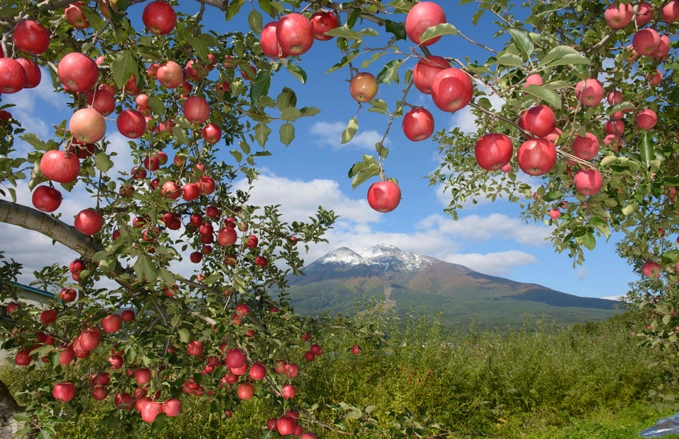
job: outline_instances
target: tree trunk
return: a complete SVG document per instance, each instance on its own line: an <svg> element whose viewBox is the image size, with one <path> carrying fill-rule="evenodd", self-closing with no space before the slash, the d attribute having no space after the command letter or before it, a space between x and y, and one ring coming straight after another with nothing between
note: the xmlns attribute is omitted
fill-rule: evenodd
<svg viewBox="0 0 679 439"><path fill-rule="evenodd" d="M0 438L12 438L16 432L22 429L26 426L26 422L18 422L13 419L16 414L21 413L24 409L16 401L11 394L8 387L0 380L0 416L2 419L2 424L0 424Z"/></svg>

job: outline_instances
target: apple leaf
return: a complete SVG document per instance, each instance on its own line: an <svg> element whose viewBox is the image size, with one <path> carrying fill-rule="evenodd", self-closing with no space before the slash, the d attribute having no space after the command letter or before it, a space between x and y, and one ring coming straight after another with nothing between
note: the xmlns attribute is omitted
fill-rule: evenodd
<svg viewBox="0 0 679 439"><path fill-rule="evenodd" d="M541 99L548 103L553 107L557 109L561 107L562 103L561 99L557 93L553 91L537 85L531 85L523 89L525 92Z"/></svg>
<svg viewBox="0 0 679 439"><path fill-rule="evenodd" d="M167 286L171 286L175 284L176 280L176 278L174 274L167 269L163 267L159 267L159 275L160 277Z"/></svg>
<svg viewBox="0 0 679 439"><path fill-rule="evenodd" d="M264 147L272 130L266 124L259 122L254 128L255 134L255 138L260 146Z"/></svg>
<svg viewBox="0 0 679 439"><path fill-rule="evenodd" d="M187 344L190 342L190 333L187 328L182 328L177 331L181 342Z"/></svg>
<svg viewBox="0 0 679 439"><path fill-rule="evenodd" d="M169 420L166 414L165 413L161 413L156 416L156 417L151 427L151 434L152 436L156 436L164 429L167 424Z"/></svg>
<svg viewBox="0 0 679 439"><path fill-rule="evenodd" d="M354 190L363 183L369 179L380 174L380 168L375 164L371 164L360 171L353 177L352 182L352 190Z"/></svg>
<svg viewBox="0 0 679 439"><path fill-rule="evenodd" d="M395 60L389 61L378 75L376 79L378 83L392 84L391 83L392 80L398 84L399 82L398 70L405 60L397 59Z"/></svg>
<svg viewBox="0 0 679 439"><path fill-rule="evenodd" d="M289 62L287 62L284 64L287 70L294 76L303 84L305 84L307 80L307 75L305 71L299 67Z"/></svg>
<svg viewBox="0 0 679 439"><path fill-rule="evenodd" d="M504 53L496 60L496 64L501 65L521 67L523 66L524 62L521 57L517 55L509 53Z"/></svg>
<svg viewBox="0 0 679 439"><path fill-rule="evenodd" d="M166 109L162 101L158 98L154 96L149 96L148 98L148 102L150 107L154 113L160 116L164 116L166 113Z"/></svg>
<svg viewBox="0 0 679 439"><path fill-rule="evenodd" d="M319 109L315 107L301 107L300 111L303 117L310 117L315 116L315 115L320 113Z"/></svg>
<svg viewBox="0 0 679 439"><path fill-rule="evenodd" d="M278 96L276 100L276 106L281 112L286 108L291 107L295 107L297 102L297 98L295 92L291 89L285 86Z"/></svg>
<svg viewBox="0 0 679 439"><path fill-rule="evenodd" d="M542 68L546 68L563 65L589 65L593 63L574 48L569 46L556 46L544 57L540 60L539 67Z"/></svg>
<svg viewBox="0 0 679 439"><path fill-rule="evenodd" d="M582 245L591 251L592 249L593 251L596 246L596 240L593 234L589 234L585 235L580 238Z"/></svg>
<svg viewBox="0 0 679 439"><path fill-rule="evenodd" d="M655 159L655 153L653 141L646 131L642 136L639 142L638 147L640 151L643 162L648 166L651 160Z"/></svg>
<svg viewBox="0 0 679 439"><path fill-rule="evenodd" d="M600 163L600 166L608 166L618 161L618 157L611 155L612 156L607 156L602 159Z"/></svg>
<svg viewBox="0 0 679 439"><path fill-rule="evenodd" d="M445 23L430 27L423 33L421 38L421 42L425 42L428 40L445 35L457 35L458 31L454 25L448 23Z"/></svg>
<svg viewBox="0 0 679 439"><path fill-rule="evenodd" d="M381 158L385 159L387 158L389 153L389 149L385 147L382 143L383 142L377 142L375 145L376 151Z"/></svg>
<svg viewBox="0 0 679 439"><path fill-rule="evenodd" d="M100 17L102 16L90 7L84 4L81 7L83 14L92 28L95 32L99 32L104 24L104 20Z"/></svg>
<svg viewBox="0 0 679 439"><path fill-rule="evenodd" d="M271 72L268 70L260 70L255 78L250 91L250 98L252 102L255 106L259 105L259 101L261 96L265 96L268 92L270 87L271 81Z"/></svg>
<svg viewBox="0 0 679 439"><path fill-rule="evenodd" d="M382 114L386 114L388 109L387 107L387 103L383 100L379 99L374 99L369 102L370 106L371 107L367 110L370 112L374 112Z"/></svg>
<svg viewBox="0 0 679 439"><path fill-rule="evenodd" d="M127 81L134 76L138 76L138 66L136 58L133 52L129 50L124 50L119 53L111 63L110 66L116 85L122 89Z"/></svg>
<svg viewBox="0 0 679 439"><path fill-rule="evenodd" d="M280 140L285 146L289 146L295 136L295 130L294 126L290 123L286 123L281 126L279 132L280 136Z"/></svg>
<svg viewBox="0 0 679 439"><path fill-rule="evenodd" d="M241 152L236 150L231 150L230 153L236 160L237 162L241 162L243 157Z"/></svg>
<svg viewBox="0 0 679 439"><path fill-rule="evenodd" d="M208 53L208 48L206 44L200 38L192 36L187 37L187 41L192 47L196 52L201 60L206 60Z"/></svg>
<svg viewBox="0 0 679 439"><path fill-rule="evenodd" d="M283 109L283 111L281 111L281 119L288 121L294 121L301 117L301 111L294 107L288 107Z"/></svg>
<svg viewBox="0 0 679 439"><path fill-rule="evenodd" d="M24 141L28 143L32 146L37 150L42 151L47 151L58 148L58 143L57 148L53 148L47 143L43 141L36 135L32 133L27 133L19 137Z"/></svg>
<svg viewBox="0 0 679 439"><path fill-rule="evenodd" d="M663 184L667 186L679 187L679 177L675 176L671 176L669 177L665 177L663 180Z"/></svg>
<svg viewBox="0 0 679 439"><path fill-rule="evenodd" d="M563 193L559 191L550 191L544 195L543 199L548 202L557 200L562 198L563 197Z"/></svg>
<svg viewBox="0 0 679 439"><path fill-rule="evenodd" d="M266 13L273 18L277 17L276 16L276 9L272 3L272 0L259 0L258 2L261 9Z"/></svg>
<svg viewBox="0 0 679 439"><path fill-rule="evenodd" d="M606 112L607 116L617 112L632 109L636 108L635 107L632 103L628 102L624 102L609 108Z"/></svg>
<svg viewBox="0 0 679 439"><path fill-rule="evenodd" d="M342 134L341 144L349 143L353 138L359 127L357 118L352 118L349 122L346 128Z"/></svg>
<svg viewBox="0 0 679 439"><path fill-rule="evenodd" d="M187 135L185 130L178 126L174 126L172 130L175 142L180 142L178 143L186 145L190 144L190 141L188 135Z"/></svg>
<svg viewBox="0 0 679 439"><path fill-rule="evenodd" d="M135 272L140 281L151 283L154 283L157 278L157 268L155 264L151 258L147 255L139 255L134 266Z"/></svg>
<svg viewBox="0 0 679 439"><path fill-rule="evenodd" d="M100 170L105 173L115 165L108 155L104 152L100 152L94 155L94 163L96 167Z"/></svg>
<svg viewBox="0 0 679 439"><path fill-rule="evenodd" d="M385 19L385 25L387 32L391 33L399 40L406 40L406 34L405 27L403 22L396 22L391 20Z"/></svg>
<svg viewBox="0 0 679 439"><path fill-rule="evenodd" d="M622 208L622 213L626 216L628 216L638 210L638 205L636 202L632 202L632 203Z"/></svg>
<svg viewBox="0 0 679 439"><path fill-rule="evenodd" d="M354 9L351 13L347 18L346 22L346 26L352 30L359 16L362 12L363 11L359 8L354 8Z"/></svg>
<svg viewBox="0 0 679 439"><path fill-rule="evenodd" d="M516 27L507 29L513 40L517 48L522 52L523 52L529 59L534 50L534 46L532 41L527 31L521 28Z"/></svg>
<svg viewBox="0 0 679 439"><path fill-rule="evenodd" d="M256 34L260 34L262 30L263 22L263 18L260 12L253 8L253 9L248 16L248 23L252 31Z"/></svg>
<svg viewBox="0 0 679 439"><path fill-rule="evenodd" d="M240 10L243 5L245 4L246 0L233 0L233 1L229 3L226 13L225 17L226 21L230 21Z"/></svg>

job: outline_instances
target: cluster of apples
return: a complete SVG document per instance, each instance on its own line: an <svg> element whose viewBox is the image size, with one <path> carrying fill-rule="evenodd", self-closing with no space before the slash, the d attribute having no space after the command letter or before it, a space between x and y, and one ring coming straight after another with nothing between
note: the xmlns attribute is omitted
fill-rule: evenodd
<svg viewBox="0 0 679 439"><path fill-rule="evenodd" d="M338 20L333 12L323 11L316 11L310 18L298 13L290 13L283 16L280 20L268 23L264 26L260 35L260 47L263 53L268 57L275 59L285 58L289 56L301 56L312 47L314 40L326 41L332 38L325 33L339 26Z"/></svg>

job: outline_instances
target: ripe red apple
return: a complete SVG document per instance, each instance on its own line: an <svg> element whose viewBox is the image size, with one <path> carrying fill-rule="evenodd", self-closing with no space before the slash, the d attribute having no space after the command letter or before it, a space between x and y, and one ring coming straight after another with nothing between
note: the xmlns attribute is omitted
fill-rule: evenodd
<svg viewBox="0 0 679 439"><path fill-rule="evenodd" d="M14 59L6 58L0 58L0 93L9 94L15 93L21 91L27 84L27 77L26 72L22 65Z"/></svg>
<svg viewBox="0 0 679 439"><path fill-rule="evenodd" d="M107 396L107 390L100 386L98 386L93 388L93 390L92 394L94 399L100 401L104 400Z"/></svg>
<svg viewBox="0 0 679 439"><path fill-rule="evenodd" d="M76 111L72 116L69 123L69 129L74 138L86 144L96 143L103 138L106 132L106 122L103 116L96 110L92 108L83 108Z"/></svg>
<svg viewBox="0 0 679 439"><path fill-rule="evenodd" d="M314 433L310 432L304 432L301 437L301 439L317 439L317 437Z"/></svg>
<svg viewBox="0 0 679 439"><path fill-rule="evenodd" d="M118 355L114 355L108 358L108 362L112 370L119 370L123 365L123 358Z"/></svg>
<svg viewBox="0 0 679 439"><path fill-rule="evenodd" d="M196 251L191 253L189 258L192 263L200 263L202 259L202 255L201 252Z"/></svg>
<svg viewBox="0 0 679 439"><path fill-rule="evenodd" d="M419 60L414 69L412 78L414 86L421 92L427 94L431 94L431 88L436 75L443 70L450 68L450 63L445 58L438 56L429 56L424 59Z"/></svg>
<svg viewBox="0 0 679 439"><path fill-rule="evenodd" d="M251 366L249 373L250 377L255 380L260 381L265 378L266 372L266 367L261 363L256 363Z"/></svg>
<svg viewBox="0 0 679 439"><path fill-rule="evenodd" d="M16 48L26 53L33 55L39 55L43 53L48 49L50 41L50 33L43 25L32 20L26 20L18 23L14 29L14 43Z"/></svg>
<svg viewBox="0 0 679 439"><path fill-rule="evenodd" d="M625 27L632 21L634 14L633 6L630 4L624 4L616 2L612 2L608 7L604 15L606 21L610 28L615 29L620 29Z"/></svg>
<svg viewBox="0 0 679 439"><path fill-rule="evenodd" d="M529 86L532 85L542 86L543 84L543 80L540 74L532 74L527 77L525 82L524 84L524 88Z"/></svg>
<svg viewBox="0 0 679 439"><path fill-rule="evenodd" d="M132 404L133 398L129 393L123 392L117 394L114 399L114 405L119 408L130 410L132 409Z"/></svg>
<svg viewBox="0 0 679 439"><path fill-rule="evenodd" d="M61 290L60 295L60 299L63 301L67 303L72 302L76 299L76 291L73 289L65 289L65 288Z"/></svg>
<svg viewBox="0 0 679 439"><path fill-rule="evenodd" d="M311 15L310 19L312 26L315 40L326 41L332 39L332 36L326 35L325 33L338 27L339 25L337 17L333 12L323 11L317 11Z"/></svg>
<svg viewBox="0 0 679 439"><path fill-rule="evenodd" d="M650 56L657 50L660 44L660 36L654 29L646 28L636 32L633 38L632 43L634 50L641 55L645 55Z"/></svg>
<svg viewBox="0 0 679 439"><path fill-rule="evenodd" d="M203 350L203 343L195 340L188 343L188 351L189 355L194 356L199 356L202 354Z"/></svg>
<svg viewBox="0 0 679 439"><path fill-rule="evenodd" d="M109 91L102 89L94 91L90 91L88 94L88 98L87 103L91 106L103 116L107 116L111 114L115 109L116 102L114 97Z"/></svg>
<svg viewBox="0 0 679 439"><path fill-rule="evenodd" d="M537 176L546 174L552 169L556 162L557 155L555 145L546 139L529 139L520 146L517 155L517 159L519 166L523 172L530 175Z"/></svg>
<svg viewBox="0 0 679 439"><path fill-rule="evenodd" d="M64 365L69 364L75 357L75 353L72 347L70 346L66 346L61 350L59 358L59 364Z"/></svg>
<svg viewBox="0 0 679 439"><path fill-rule="evenodd" d="M662 81L663 76L661 71L659 70L655 70L655 71L646 75L646 77L648 81L650 86L655 86L659 85Z"/></svg>
<svg viewBox="0 0 679 439"><path fill-rule="evenodd" d="M169 417L175 417L181 414L182 408L182 401L176 398L166 400L166 401L162 403L162 412L166 414Z"/></svg>
<svg viewBox="0 0 679 439"><path fill-rule="evenodd" d="M278 419L274 418L270 418L272 419L268 419L266 425L268 430L273 431L275 432Z"/></svg>
<svg viewBox="0 0 679 439"><path fill-rule="evenodd" d="M211 217L209 218L215 219L219 218L220 214L218 209L214 206L208 206L205 212L206 216Z"/></svg>
<svg viewBox="0 0 679 439"><path fill-rule="evenodd" d="M421 141L430 137L434 130L434 119L431 113L427 110L423 108L416 108L409 111L404 117L402 124L403 131L407 138L412 141Z"/></svg>
<svg viewBox="0 0 679 439"><path fill-rule="evenodd" d="M674 0L665 4L661 10L661 14L663 21L669 24L676 22L679 18L679 1Z"/></svg>
<svg viewBox="0 0 679 439"><path fill-rule="evenodd" d="M46 310L42 312L41 313L39 317L40 320L43 325L48 325L55 322L57 319L57 314L56 310Z"/></svg>
<svg viewBox="0 0 679 439"><path fill-rule="evenodd" d="M202 136L205 141L210 144L216 144L221 138L222 134L222 130L216 124L210 123L203 128L202 132Z"/></svg>
<svg viewBox="0 0 679 439"><path fill-rule="evenodd" d="M129 322L133 321L135 317L135 313L131 310L126 310L121 313L121 319L125 322Z"/></svg>
<svg viewBox="0 0 679 439"><path fill-rule="evenodd" d="M291 399L295 397L296 391L295 387L292 385L284 385L282 389L282 397L285 399Z"/></svg>
<svg viewBox="0 0 679 439"><path fill-rule="evenodd" d="M612 120L607 122L606 121L605 130L606 134L611 135L623 135L625 126L623 121L621 120Z"/></svg>
<svg viewBox="0 0 679 439"><path fill-rule="evenodd" d="M519 121L519 125L526 130L538 137L544 137L549 135L555 130L556 124L556 118L554 112L548 107L544 105L540 105L531 108L522 115Z"/></svg>
<svg viewBox="0 0 679 439"><path fill-rule="evenodd" d="M500 133L495 134L487 134L481 137L477 142L475 146L475 154L476 160L480 167L487 170L497 170L509 163L513 154L513 146L509 137Z"/></svg>
<svg viewBox="0 0 679 439"><path fill-rule="evenodd" d="M42 75L39 66L34 62L30 60L22 58L18 58L16 61L23 67L26 74L26 83L24 88L29 89L37 87L40 84Z"/></svg>
<svg viewBox="0 0 679 439"><path fill-rule="evenodd" d="M80 169L80 162L74 153L67 156L65 152L60 150L52 150L45 153L41 159L40 164L40 169L45 177L53 181L66 184L75 180L78 176Z"/></svg>
<svg viewBox="0 0 679 439"><path fill-rule="evenodd" d="M284 58L289 55L283 51L279 44L276 34L276 29L278 22L270 22L263 27L259 40L260 42L260 47L263 53L268 57L276 59L279 58Z"/></svg>
<svg viewBox="0 0 679 439"><path fill-rule="evenodd" d="M264 268L268 266L268 260L266 257L262 256L257 256L255 260L255 264Z"/></svg>
<svg viewBox="0 0 679 439"><path fill-rule="evenodd" d="M82 3L79 1L77 1L72 3L65 9L64 13L65 17L69 24L78 29L85 29L90 25L81 9Z"/></svg>
<svg viewBox="0 0 679 439"><path fill-rule="evenodd" d="M204 98L196 96L192 96L185 100L183 107L185 116L188 121L195 124L202 124L209 118L210 112L210 106Z"/></svg>
<svg viewBox="0 0 679 439"><path fill-rule="evenodd" d="M643 2L638 5L637 12L635 19L638 26L642 26L648 23L653 20L654 12L652 6L647 2Z"/></svg>
<svg viewBox="0 0 679 439"><path fill-rule="evenodd" d="M101 333L99 329L95 327L90 328L85 328L77 339L80 342L74 341L74 350L83 349L89 351L93 350L97 347L100 341L101 337Z"/></svg>
<svg viewBox="0 0 679 439"><path fill-rule="evenodd" d="M69 382L65 382L67 383L62 383L56 384L53 388L52 394L55 399L60 400L64 402L68 402L72 400L75 396L76 392L76 388L74 384Z"/></svg>
<svg viewBox="0 0 679 439"><path fill-rule="evenodd" d="M591 78L584 81L580 81L575 88L576 98L584 105L590 107L596 107L603 100L605 93L602 84L596 79Z"/></svg>
<svg viewBox="0 0 679 439"><path fill-rule="evenodd" d="M237 390L237 394L239 398L243 400L247 400L251 399L254 395L254 386L250 383L243 383L241 384L240 384Z"/></svg>
<svg viewBox="0 0 679 439"><path fill-rule="evenodd" d="M244 352L238 349L230 349L226 356L226 365L230 368L239 368L246 364L247 358Z"/></svg>
<svg viewBox="0 0 679 439"><path fill-rule="evenodd" d="M34 191L32 195L32 202L35 208L44 212L53 212L58 209L62 201L62 195L58 190L48 186L39 186Z"/></svg>
<svg viewBox="0 0 679 439"><path fill-rule="evenodd" d="M371 74L367 72L357 73L351 80L350 85L350 94L355 100L361 103L368 102L374 98L378 91L378 85L375 77Z"/></svg>
<svg viewBox="0 0 679 439"><path fill-rule="evenodd" d="M651 56L656 59L664 61L669 57L670 42L669 37L663 34L660 38L660 42L658 48Z"/></svg>
<svg viewBox="0 0 679 439"><path fill-rule="evenodd" d="M589 196L596 195L601 189L603 182L602 177L599 171L595 169L590 169L586 170L582 170L577 173L574 178L574 186L577 192L583 195Z"/></svg>
<svg viewBox="0 0 679 439"><path fill-rule="evenodd" d="M95 62L89 57L77 52L71 52L64 56L59 63L58 68L58 76L62 84L72 92L85 92L91 90L97 83L99 76L99 71Z"/></svg>
<svg viewBox="0 0 679 439"><path fill-rule="evenodd" d="M237 240L237 234L235 230L231 228L222 228L218 233L217 240L220 245L225 246L229 246L234 245Z"/></svg>
<svg viewBox="0 0 679 439"><path fill-rule="evenodd" d="M289 416L283 416L277 420L276 427L279 433L284 436L292 434L295 428L296 424L296 420Z"/></svg>
<svg viewBox="0 0 679 439"><path fill-rule="evenodd" d="M469 76L462 70L455 68L448 68L438 73L434 79L432 86L432 100L439 109L449 112L454 112L463 108L471 101L473 94L473 85Z"/></svg>
<svg viewBox="0 0 679 439"><path fill-rule="evenodd" d="M431 2L420 2L413 6L407 15L405 23L406 32L410 40L417 45L429 46L440 40L441 36L430 39L422 43L422 34L429 28L441 24L446 23L446 17L444 11L437 3Z"/></svg>
<svg viewBox="0 0 679 439"><path fill-rule="evenodd" d="M619 91L611 91L608 96L607 99L609 105L614 106L620 104L623 100L623 96L621 92Z"/></svg>
<svg viewBox="0 0 679 439"><path fill-rule="evenodd" d="M170 33L175 27L177 21L175 12L171 5L165 2L156 0L146 5L142 14L142 20L147 29L151 32L157 35L164 35Z"/></svg>
<svg viewBox="0 0 679 439"><path fill-rule="evenodd" d="M166 197L176 199L183 193L179 185L172 181L169 181L164 183L161 187L161 194Z"/></svg>
<svg viewBox="0 0 679 439"><path fill-rule="evenodd" d="M276 26L276 36L281 48L284 53L294 56L299 56L307 52L312 46L314 39L314 33L312 25L308 18L303 15L296 13L291 13L283 16L278 22Z"/></svg>
<svg viewBox="0 0 679 439"><path fill-rule="evenodd" d="M116 314L115 314L104 317L102 320L102 327L106 333L114 333L118 331L122 326L122 318Z"/></svg>
<svg viewBox="0 0 679 439"><path fill-rule="evenodd" d="M649 130L655 127L657 123L657 117L656 113L652 110L648 109L643 109L638 112L635 118L635 121L638 127L644 130Z"/></svg>
<svg viewBox="0 0 679 439"><path fill-rule="evenodd" d="M102 228L104 221L102 216L93 209L85 209L75 216L74 227L79 231L84 234L90 236L96 234Z"/></svg>
<svg viewBox="0 0 679 439"><path fill-rule="evenodd" d="M200 194L200 190L197 184L193 183L188 183L182 187L182 195L185 201L191 201L199 198Z"/></svg>
<svg viewBox="0 0 679 439"><path fill-rule="evenodd" d="M144 115L140 112L136 110L125 110L119 114L116 123L119 132L124 136L128 138L139 138L145 133L147 125Z"/></svg>
<svg viewBox="0 0 679 439"><path fill-rule="evenodd" d="M650 278L655 278L655 279L659 278L662 271L662 268L660 264L650 261L647 262L642 265L642 273L646 276Z"/></svg>
<svg viewBox="0 0 679 439"><path fill-rule="evenodd" d="M134 377L136 382L141 385L147 384L151 380L152 374L150 370L145 368L143 369L139 369L134 372Z"/></svg>
<svg viewBox="0 0 679 439"><path fill-rule="evenodd" d="M141 414L142 420L148 423L153 423L157 416L162 413L162 404L154 401L150 397L146 397L141 399L144 400L139 404L137 406Z"/></svg>
<svg viewBox="0 0 679 439"><path fill-rule="evenodd" d="M32 358L29 350L20 350L22 351L18 351L16 355L14 360L16 365L19 366L25 366L30 365L31 361L32 363Z"/></svg>
<svg viewBox="0 0 679 439"><path fill-rule="evenodd" d="M599 148L599 140L594 134L590 133L586 133L586 137L576 136L573 142L573 155L580 158L584 160L590 160L595 157L598 152Z"/></svg>
<svg viewBox="0 0 679 439"><path fill-rule="evenodd" d="M174 89L184 82L184 71L175 61L166 61L161 63L157 70L156 75L158 81L167 88Z"/></svg>
<svg viewBox="0 0 679 439"><path fill-rule="evenodd" d="M401 199L401 191L397 184L391 181L381 181L372 184L368 191L367 198L369 206L377 211L385 213L393 211L399 204Z"/></svg>
<svg viewBox="0 0 679 439"><path fill-rule="evenodd" d="M317 344L313 344L310 346L310 350L313 354L317 356L322 355L322 348Z"/></svg>
<svg viewBox="0 0 679 439"><path fill-rule="evenodd" d="M213 193L215 189L216 185L214 179L208 176L201 176L198 180L196 184L198 185L199 191L201 195L209 195Z"/></svg>
<svg viewBox="0 0 679 439"><path fill-rule="evenodd" d="M361 352L361 350L359 346L358 345L354 345L351 350L354 355L359 355Z"/></svg>

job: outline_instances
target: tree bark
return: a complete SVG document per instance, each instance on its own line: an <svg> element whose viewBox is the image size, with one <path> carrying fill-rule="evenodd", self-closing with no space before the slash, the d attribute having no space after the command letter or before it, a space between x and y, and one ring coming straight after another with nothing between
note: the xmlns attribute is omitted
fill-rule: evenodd
<svg viewBox="0 0 679 439"><path fill-rule="evenodd" d="M15 415L24 411L24 408L18 404L11 394L7 386L0 380L0 416L2 419L2 423L0 426L0 438L12 438L16 432L22 429L26 426L26 422L18 422L13 419Z"/></svg>

